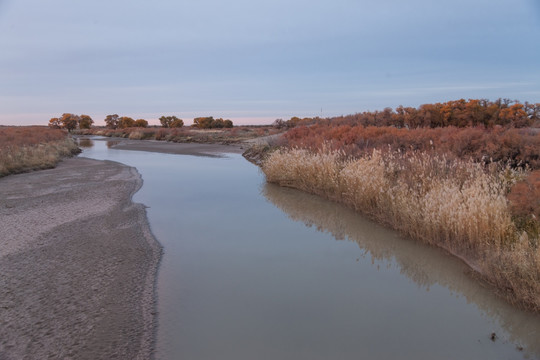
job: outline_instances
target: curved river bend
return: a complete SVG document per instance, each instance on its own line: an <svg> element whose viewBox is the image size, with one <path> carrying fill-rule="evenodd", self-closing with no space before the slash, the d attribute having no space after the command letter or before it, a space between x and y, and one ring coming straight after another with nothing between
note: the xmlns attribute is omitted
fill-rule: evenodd
<svg viewBox="0 0 540 360"><path fill-rule="evenodd" d="M83 156L120 162L137 168L145 181L133 200L145 204L153 233L164 247L164 254L158 277L159 326L157 336L157 359L295 359L531 359L540 358L540 316L513 309L467 275L463 264L439 250L401 238L397 233L367 220L343 206L294 190L266 184L259 169L235 153L218 158L152 153L108 148L103 140L87 141Z"/></svg>

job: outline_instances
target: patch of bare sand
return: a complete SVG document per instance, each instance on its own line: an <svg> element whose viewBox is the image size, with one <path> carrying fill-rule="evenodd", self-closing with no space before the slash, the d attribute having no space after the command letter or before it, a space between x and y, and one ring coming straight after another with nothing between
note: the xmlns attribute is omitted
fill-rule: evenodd
<svg viewBox="0 0 540 360"><path fill-rule="evenodd" d="M161 248L150 232L144 207L131 201L132 196L140 187L143 182L135 169L117 163L78 158L64 160L55 169L10 176L0 179L0 355L0 359L42 359L49 358L72 359L152 359L156 322L155 285L156 273L161 255Z"/></svg>
<svg viewBox="0 0 540 360"><path fill-rule="evenodd" d="M244 152L245 145L237 144L230 145L198 143L179 143L163 141L149 140L132 140L122 139L110 147L121 150L130 150L154 152L199 156L216 157L220 157L227 153L235 153L240 154Z"/></svg>

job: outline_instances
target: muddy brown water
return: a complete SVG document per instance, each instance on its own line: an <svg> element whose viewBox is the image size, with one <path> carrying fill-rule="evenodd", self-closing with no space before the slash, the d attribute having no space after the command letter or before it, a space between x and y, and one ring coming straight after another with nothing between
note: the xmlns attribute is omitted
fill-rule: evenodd
<svg viewBox="0 0 540 360"><path fill-rule="evenodd" d="M143 177L144 184L133 200L145 204L153 233L165 248L158 278L159 327L157 332L156 359L422 359L540 359L540 317L511 307L470 276L462 263L438 249L417 243L366 219L343 206L294 190L266 184L259 169L236 154L213 158L141 152L108 148L105 141L95 140L81 156L117 161L136 167Z"/></svg>

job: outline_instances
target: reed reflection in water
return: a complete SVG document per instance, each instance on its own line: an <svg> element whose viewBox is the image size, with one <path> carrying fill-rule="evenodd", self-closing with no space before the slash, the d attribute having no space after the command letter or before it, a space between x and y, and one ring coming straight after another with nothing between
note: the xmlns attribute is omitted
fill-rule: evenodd
<svg viewBox="0 0 540 360"><path fill-rule="evenodd" d="M397 266L400 273L406 276L428 292L433 285L440 285L450 290L454 296L464 298L468 304L474 304L488 317L495 320L509 335L503 340L515 344L519 348L523 348L528 356L540 357L540 316L517 310L496 296L491 289L480 284L461 261L447 254L443 250L400 237L397 233L369 220L347 207L301 191L267 183L263 187L262 193L270 202L286 213L291 220L302 222L309 227L314 227L319 231L330 234L337 240L348 240L356 243L362 251L362 257L369 260L376 268Z"/></svg>
<svg viewBox="0 0 540 360"><path fill-rule="evenodd" d="M92 139L80 137L75 140L77 140L77 144L79 147L86 148L90 148L94 146L94 143Z"/></svg>

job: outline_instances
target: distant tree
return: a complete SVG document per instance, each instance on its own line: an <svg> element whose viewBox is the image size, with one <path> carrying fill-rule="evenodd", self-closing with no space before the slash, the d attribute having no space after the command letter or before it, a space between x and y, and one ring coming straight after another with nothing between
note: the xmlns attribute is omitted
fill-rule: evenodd
<svg viewBox="0 0 540 360"><path fill-rule="evenodd" d="M170 125L171 128L179 128L184 126L184 121L181 119L180 119L176 118L178 119L173 120L171 124Z"/></svg>
<svg viewBox="0 0 540 360"><path fill-rule="evenodd" d="M528 113L533 123L537 121L540 121L540 103L530 104L530 109Z"/></svg>
<svg viewBox="0 0 540 360"><path fill-rule="evenodd" d="M52 128L60 129L62 127L62 123L59 118L51 118L49 121L48 126Z"/></svg>
<svg viewBox="0 0 540 360"><path fill-rule="evenodd" d="M106 127L110 129L116 129L118 126L119 116L116 114L112 114L114 115L107 115L105 119Z"/></svg>
<svg viewBox="0 0 540 360"><path fill-rule="evenodd" d="M393 123L392 122L393 117L394 113L392 108L388 107L387 107L381 112L380 112L378 117L377 118L377 125L382 126L388 126ZM320 119L317 119L317 122L320 122Z"/></svg>
<svg viewBox="0 0 540 360"><path fill-rule="evenodd" d="M531 123L533 123L538 120L540 120L540 103L536 103L536 104L525 102L524 104L524 108L523 108L526 112L531 121Z"/></svg>
<svg viewBox="0 0 540 360"><path fill-rule="evenodd" d="M207 129L212 128L212 125L214 121L214 118L210 116L211 117L199 117L194 119L194 121L193 126L202 129Z"/></svg>
<svg viewBox="0 0 540 360"><path fill-rule="evenodd" d="M297 126L301 121L302 120L298 117L294 116L295 117L291 117L287 122L287 126L292 128L293 127Z"/></svg>
<svg viewBox="0 0 540 360"><path fill-rule="evenodd" d="M272 123L273 128L274 127L280 129L286 126L286 122L283 119L279 118Z"/></svg>
<svg viewBox="0 0 540 360"><path fill-rule="evenodd" d="M403 112L404 124L410 128L415 128L419 127L420 123L417 109L412 107L405 107L404 109L403 107Z"/></svg>
<svg viewBox="0 0 540 360"><path fill-rule="evenodd" d="M167 128L169 128L171 123L173 121L171 116L161 116L159 119L162 126L162 127Z"/></svg>
<svg viewBox="0 0 540 360"><path fill-rule="evenodd" d="M82 129L90 129L92 124L95 123L89 115L84 115L84 114L80 116L79 123L79 128Z"/></svg>
<svg viewBox="0 0 540 360"><path fill-rule="evenodd" d="M136 119L135 122L134 126L136 127L140 127L144 128L148 127L148 121L143 119Z"/></svg>
<svg viewBox="0 0 540 360"><path fill-rule="evenodd" d="M523 108L524 106L521 104L517 103L505 108L500 110L499 115L499 119L503 125L510 124L517 128L530 126L532 122L527 113Z"/></svg>
<svg viewBox="0 0 540 360"><path fill-rule="evenodd" d="M80 117L77 115L69 113L64 113L60 119L60 121L62 124L62 128L66 129L71 132L72 130L76 129L79 123Z"/></svg>
<svg viewBox="0 0 540 360"><path fill-rule="evenodd" d="M202 129L221 128L231 128L233 127L233 123L231 120L227 119L225 120L221 118L215 119L211 116L209 117L201 117L195 118L192 126L195 127Z"/></svg>
<svg viewBox="0 0 540 360"><path fill-rule="evenodd" d="M213 121L210 126L212 127L210 128L223 128L224 126L224 120L222 118L218 118Z"/></svg>
<svg viewBox="0 0 540 360"><path fill-rule="evenodd" d="M130 117L123 116L118 118L118 128L125 129L125 128L134 127L135 125L135 120Z"/></svg>
<svg viewBox="0 0 540 360"><path fill-rule="evenodd" d="M162 127L166 128L170 128L173 122L177 120L181 120L175 116L163 116L159 118L159 119L161 123ZM183 125L183 121L182 121L182 125Z"/></svg>

